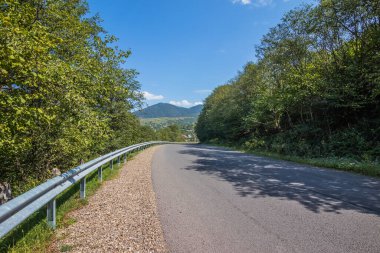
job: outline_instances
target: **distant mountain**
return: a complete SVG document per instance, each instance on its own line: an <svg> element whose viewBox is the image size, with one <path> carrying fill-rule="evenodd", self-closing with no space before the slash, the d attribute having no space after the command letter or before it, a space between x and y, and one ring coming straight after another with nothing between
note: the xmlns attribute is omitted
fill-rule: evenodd
<svg viewBox="0 0 380 253"><path fill-rule="evenodd" d="M141 118L151 118L172 117L198 117L203 107L202 105L198 105L190 108L179 107L171 104L165 103L160 103L153 105L139 111L135 112L135 115Z"/></svg>
<svg viewBox="0 0 380 253"><path fill-rule="evenodd" d="M198 106L194 106L190 108L188 108L188 109L190 113L191 114L197 117L201 112L203 108L203 105L196 105Z"/></svg>

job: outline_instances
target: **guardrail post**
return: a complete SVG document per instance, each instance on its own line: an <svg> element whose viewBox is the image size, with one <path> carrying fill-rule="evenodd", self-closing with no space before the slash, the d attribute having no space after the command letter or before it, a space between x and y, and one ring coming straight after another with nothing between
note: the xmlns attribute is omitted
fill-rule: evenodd
<svg viewBox="0 0 380 253"><path fill-rule="evenodd" d="M102 182L102 167L101 165L98 169L98 181L101 182Z"/></svg>
<svg viewBox="0 0 380 253"><path fill-rule="evenodd" d="M80 184L80 197L81 199L85 199L86 195L86 177L85 177L81 179Z"/></svg>
<svg viewBox="0 0 380 253"><path fill-rule="evenodd" d="M113 160L111 160L110 163L110 169L113 170Z"/></svg>
<svg viewBox="0 0 380 253"><path fill-rule="evenodd" d="M118 156L118 165L120 165L120 156Z"/></svg>
<svg viewBox="0 0 380 253"><path fill-rule="evenodd" d="M56 227L56 199L52 199L54 200L49 201L47 205L47 223L50 228L55 229Z"/></svg>
<svg viewBox="0 0 380 253"><path fill-rule="evenodd" d="M127 153L125 153L124 156L124 163L126 163L127 159Z"/></svg>

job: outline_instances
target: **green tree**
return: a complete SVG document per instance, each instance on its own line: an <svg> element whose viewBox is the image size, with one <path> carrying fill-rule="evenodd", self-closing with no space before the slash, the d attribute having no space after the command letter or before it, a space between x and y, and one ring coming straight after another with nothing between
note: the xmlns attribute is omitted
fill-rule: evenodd
<svg viewBox="0 0 380 253"><path fill-rule="evenodd" d="M249 148L258 148L287 154L307 156L351 156L356 159L369 159L376 160L380 155L380 105L379 85L380 19L380 2L376 0L371 1L349 0L324 0L315 6L302 6L287 13L279 24L270 30L262 39L256 50L258 62L247 64L243 71L227 85L220 86L206 99L204 107L196 126L197 135L202 142L214 140L239 144L245 143Z"/></svg>
<svg viewBox="0 0 380 253"><path fill-rule="evenodd" d="M142 97L136 79L137 71L122 68L122 64L126 61L131 52L121 50L114 46L116 38L106 33L101 26L99 16L89 17L87 3L83 0L6 0L0 3L0 145L1 181L10 181L17 193L49 177L51 169L55 167L65 170L78 164L81 159L87 159L120 147L152 138L152 130L141 127L137 118L130 112L141 103Z"/></svg>

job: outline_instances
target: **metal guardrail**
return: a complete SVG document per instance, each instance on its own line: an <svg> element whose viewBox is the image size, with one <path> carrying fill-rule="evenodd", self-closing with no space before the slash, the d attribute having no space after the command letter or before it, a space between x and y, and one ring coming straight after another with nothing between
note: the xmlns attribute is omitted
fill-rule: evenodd
<svg viewBox="0 0 380 253"><path fill-rule="evenodd" d="M168 142L155 141L153 142L147 142L134 145L118 150L102 156L83 164L47 181L23 194L0 206L0 238L1 238L34 213L46 205L47 207L47 217L48 225L54 229L56 226L56 197L65 190L79 181L80 181L80 196L83 200L86 195L86 176L94 171L98 168L98 180L102 182L102 166L105 164L110 163L110 169L113 170L113 165L115 158L120 163L122 158L126 163L127 155L128 153L136 150L140 150L153 145L166 143Z"/></svg>

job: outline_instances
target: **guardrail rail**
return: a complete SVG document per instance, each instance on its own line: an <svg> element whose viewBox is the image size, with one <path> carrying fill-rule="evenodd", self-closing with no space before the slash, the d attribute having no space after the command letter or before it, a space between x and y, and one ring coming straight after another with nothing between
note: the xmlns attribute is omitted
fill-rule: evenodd
<svg viewBox="0 0 380 253"><path fill-rule="evenodd" d="M45 182L4 204L0 206L0 239L37 211L45 206L47 207L47 222L50 227L55 229L56 225L56 197L61 193L78 182L80 181L80 198L84 199L86 196L86 176L97 169L98 171L98 179L101 183L102 177L103 165L109 163L112 171L114 162L116 158L119 165L122 159L126 162L127 158L127 154L133 151L140 150L154 145L167 143L168 142L156 141L152 141L129 146L115 151L92 160L78 166L60 175L48 180Z"/></svg>

